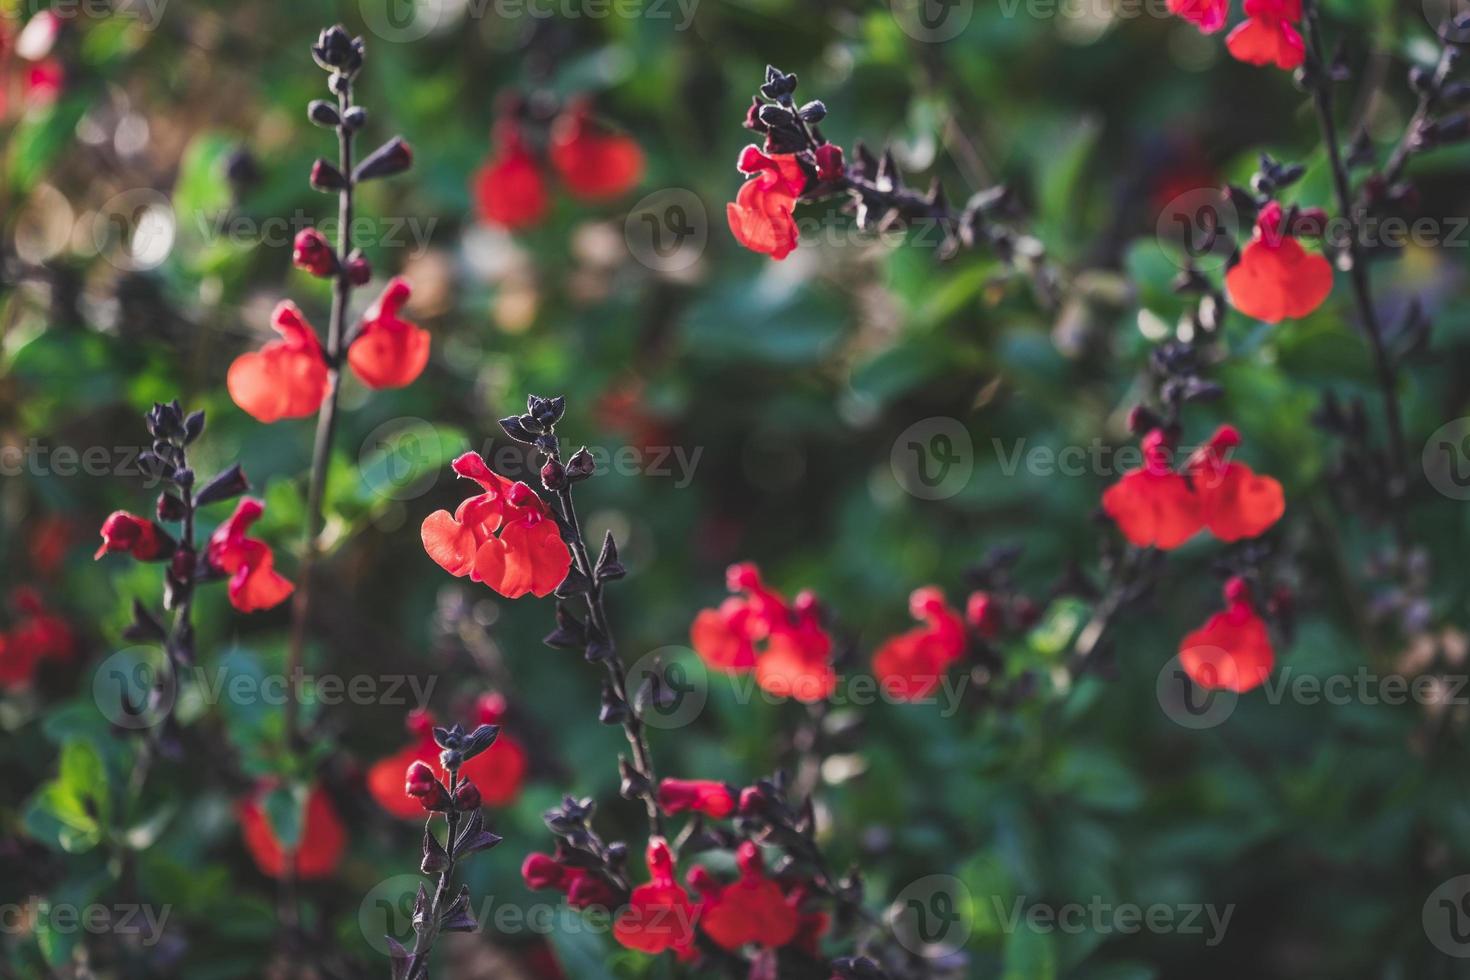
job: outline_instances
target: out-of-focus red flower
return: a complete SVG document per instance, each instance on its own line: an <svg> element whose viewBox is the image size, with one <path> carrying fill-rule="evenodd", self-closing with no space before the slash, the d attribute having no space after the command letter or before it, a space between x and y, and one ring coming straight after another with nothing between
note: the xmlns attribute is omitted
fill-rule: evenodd
<svg viewBox="0 0 1470 980"><path fill-rule="evenodd" d="M1224 591L1227 609L1211 616L1204 625L1184 636L1179 648L1180 664L1194 683L1202 687L1244 693L1262 684L1270 674L1275 658L1266 625L1256 612L1252 603L1248 583L1236 576L1227 582Z"/></svg>
<svg viewBox="0 0 1470 980"><path fill-rule="evenodd" d="M255 793L237 803L236 812L241 825L244 843L260 871L269 877L278 878L282 876L289 860L294 860L295 877L302 880L324 878L334 873L346 848L346 832L328 796L320 786L312 786L307 797L299 844L290 855L283 849L264 806L265 795L274 787L270 782L259 785Z"/></svg>
<svg viewBox="0 0 1470 980"><path fill-rule="evenodd" d="M214 531L207 544L206 561L217 571L229 576L228 593L231 604L241 612L250 612L272 608L282 602L292 593L294 586L274 569L274 554L265 542L247 536L248 528L263 515L264 503L256 498L245 497L240 500L233 514Z"/></svg>
<svg viewBox="0 0 1470 980"><path fill-rule="evenodd" d="M401 278L393 278L374 304L368 309L357 336L349 347L347 357L352 370L366 386L376 389L404 387L414 381L423 370L429 357L430 335L415 324L400 317L399 312L412 293L407 282Z"/></svg>
<svg viewBox="0 0 1470 980"><path fill-rule="evenodd" d="M496 128L496 151L494 157L477 171L473 179L473 190L481 218L488 223L516 230L534 225L544 217L549 202L545 179L538 163L527 147L517 124L502 121Z"/></svg>
<svg viewBox="0 0 1470 980"><path fill-rule="evenodd" d="M76 527L67 519L52 514L36 520L30 532L28 548L32 566L39 575L48 577L55 573L65 559L76 536Z"/></svg>
<svg viewBox="0 0 1470 980"><path fill-rule="evenodd" d="M405 748L373 764L366 775L369 794L390 814L403 819L421 818L423 811L417 800L407 797L404 792L404 776L406 768L416 762L423 762L439 779L448 779L439 762L440 751L432 736L434 717L427 712L415 711L408 716L406 726L415 739ZM528 768L528 758L525 748L513 734L503 727L491 746L463 764L460 774L475 784L485 805L498 807L511 803L519 796ZM479 723L500 724L504 709L503 698L492 694L480 699Z"/></svg>
<svg viewBox="0 0 1470 980"><path fill-rule="evenodd" d="M941 590L933 585L915 590L910 597L910 614L923 625L887 640L874 655L874 672L885 692L900 700L918 700L931 694L940 683L947 669L964 655L967 643L964 621L956 610L949 606Z"/></svg>
<svg viewBox="0 0 1470 980"><path fill-rule="evenodd" d="M805 188L807 178L794 154L766 154L751 144L743 150L738 161L739 171L750 176L742 185L735 201L727 205L727 218L732 234L747 249L782 260L798 245L798 231L794 216L795 203Z"/></svg>
<svg viewBox="0 0 1470 980"><path fill-rule="evenodd" d="M1246 464L1227 458L1228 452L1240 444L1239 432L1232 426L1224 425L1219 428L1204 447L1191 458L1186 467L1200 508L1200 515L1206 527L1221 541L1228 542L1259 536L1276 523L1285 512L1284 494L1280 483L1270 476L1258 475Z"/></svg>
<svg viewBox="0 0 1470 980"><path fill-rule="evenodd" d="M124 511L115 511L104 520L100 530L102 543L94 555L95 560L110 552L126 552L136 559L146 561L168 557L172 550L172 540L166 532L152 521Z"/></svg>
<svg viewBox="0 0 1470 980"><path fill-rule="evenodd" d="M701 867L691 872L690 883L701 895L699 918L700 927L718 946L731 951L753 944L775 949L792 942L799 931L800 915L778 883L766 877L760 851L753 842L741 842L737 852L738 880L728 885L722 885Z"/></svg>
<svg viewBox="0 0 1470 980"><path fill-rule="evenodd" d="M976 591L967 598L965 620L982 638L993 639L999 632L1003 624L1003 614L999 601L985 591Z"/></svg>
<svg viewBox="0 0 1470 980"><path fill-rule="evenodd" d="M75 657L77 640L71 626L60 616L48 610L38 592L28 587L19 587L11 594L11 603L17 618L8 633L0 633L0 687L17 690L30 684L40 663L45 660L69 661Z"/></svg>
<svg viewBox="0 0 1470 980"><path fill-rule="evenodd" d="M691 644L710 668L739 673L754 669L758 686L769 693L806 702L821 701L835 690L837 678L831 663L832 641L822 625L817 602L809 592L799 595L793 605L763 583L757 567L749 563L733 564L727 572L727 588L739 594L724 601L719 607L700 611L691 626Z"/></svg>
<svg viewBox="0 0 1470 980"><path fill-rule="evenodd" d="M1217 32L1224 27L1229 10L1229 0L1168 0L1167 8L1170 12L1185 19L1196 25L1205 34Z"/></svg>
<svg viewBox="0 0 1470 980"><path fill-rule="evenodd" d="M606 132L593 120L587 103L579 101L563 112L552 125L549 154L552 165L573 195L591 201L605 201L619 197L637 185L644 171L644 156L636 141L624 134Z"/></svg>
<svg viewBox="0 0 1470 980"><path fill-rule="evenodd" d="M1244 7L1246 19L1229 34L1226 41L1227 48L1235 59L1258 66L1273 64L1284 70L1293 70L1301 66L1305 59L1305 46L1302 36L1295 25L1302 19L1302 0L1245 0Z"/></svg>
<svg viewBox="0 0 1470 980"><path fill-rule="evenodd" d="M1284 319L1304 317L1318 308L1331 292L1333 281L1332 265L1322 255L1306 251L1284 226L1283 208L1273 200L1260 211L1252 240L1243 249L1238 263L1227 272L1225 282L1231 304L1243 314L1274 324Z"/></svg>
<svg viewBox="0 0 1470 980"><path fill-rule="evenodd" d="M613 935L623 946L655 955L671 949L681 956L691 955L693 950L696 909L685 890L676 882L673 855L663 838L653 837L648 844L647 855L650 881L633 889L627 904L620 912L614 924Z"/></svg>
<svg viewBox="0 0 1470 980"><path fill-rule="evenodd" d="M23 78L23 87L24 99L27 106L40 108L53 104L60 95L65 83L65 69L59 58L49 57L30 64L26 69Z"/></svg>
<svg viewBox="0 0 1470 980"><path fill-rule="evenodd" d="M1129 471L1103 494L1102 507L1132 544L1141 547L1155 547L1166 550L1180 547L1203 527L1198 501L1185 477L1171 468L1169 440L1161 429L1153 429L1145 436L1142 443L1144 466Z"/></svg>
<svg viewBox="0 0 1470 980"><path fill-rule="evenodd" d="M294 238L292 259L295 266L315 276L324 278L333 274L338 269L338 261L336 255L326 237L315 227L302 229Z"/></svg>
<svg viewBox="0 0 1470 980"><path fill-rule="evenodd" d="M536 980L567 980L551 944L543 940L538 940L530 945L522 954L524 964Z"/></svg>
<svg viewBox="0 0 1470 980"><path fill-rule="evenodd" d="M670 815L691 811L698 812L715 819L723 819L734 811L736 804L735 796L728 785L718 781L701 780L663 779L658 787L658 800L661 807Z"/></svg>
<svg viewBox="0 0 1470 980"><path fill-rule="evenodd" d="M233 399L240 408L261 422L270 423L280 419L306 417L317 411L326 395L328 386L328 373L322 349L314 331L293 302L285 301L277 306L272 317L272 326L283 339L269 342L258 351L239 355L227 371L227 387Z"/></svg>
<svg viewBox="0 0 1470 980"><path fill-rule="evenodd" d="M481 582L510 599L530 593L542 598L552 592L566 577L572 558L547 504L525 483L513 482L492 472L477 453L469 452L458 457L451 466L458 475L479 482L485 492L462 502L452 516L442 509L426 517L420 530L427 554L453 575Z"/></svg>
<svg viewBox="0 0 1470 980"><path fill-rule="evenodd" d="M566 863L555 856L532 852L522 863L521 873L527 887L533 890L556 890L566 894L569 905L575 908L614 908L622 903L622 893L598 872Z"/></svg>

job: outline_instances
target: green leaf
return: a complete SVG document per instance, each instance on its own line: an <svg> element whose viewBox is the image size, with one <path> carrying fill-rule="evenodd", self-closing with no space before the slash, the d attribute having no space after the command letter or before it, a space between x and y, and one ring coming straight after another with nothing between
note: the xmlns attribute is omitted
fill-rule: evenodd
<svg viewBox="0 0 1470 980"><path fill-rule="evenodd" d="M1026 925L1024 924L1009 935L1005 948L1003 980L1053 980L1057 975L1057 959L1052 936L1048 933L1036 931Z"/></svg>

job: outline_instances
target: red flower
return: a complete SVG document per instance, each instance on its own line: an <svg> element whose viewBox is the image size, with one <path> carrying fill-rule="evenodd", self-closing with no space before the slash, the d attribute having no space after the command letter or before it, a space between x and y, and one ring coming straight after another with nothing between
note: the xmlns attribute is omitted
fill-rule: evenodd
<svg viewBox="0 0 1470 980"><path fill-rule="evenodd" d="M1209 689L1223 689L1241 693L1254 689L1266 680L1274 664L1274 653L1265 623L1254 610L1247 583L1238 576L1228 581L1224 590L1226 610L1211 616L1204 625L1184 637L1179 648L1180 664L1194 683Z"/></svg>
<svg viewBox="0 0 1470 980"><path fill-rule="evenodd" d="M295 266L315 276L324 278L333 274L338 269L338 260L325 236L316 228L306 228L299 232L294 239L292 260Z"/></svg>
<svg viewBox="0 0 1470 980"><path fill-rule="evenodd" d="M1252 241L1244 247L1239 262L1226 273L1226 287L1232 305L1244 314L1270 323L1306 316L1318 308L1331 291L1333 282L1332 266L1322 255L1305 251L1297 240L1283 226L1283 211L1279 203L1273 201L1260 211Z"/></svg>
<svg viewBox="0 0 1470 980"><path fill-rule="evenodd" d="M982 638L991 639L998 634L1002 626L1002 611L999 603L994 597L983 591L977 591L969 596L966 606L965 620Z"/></svg>
<svg viewBox="0 0 1470 980"><path fill-rule="evenodd" d="M845 176L844 155L841 147L830 143L824 143L815 152L817 179L824 182L833 181Z"/></svg>
<svg viewBox="0 0 1470 980"><path fill-rule="evenodd" d="M940 589L931 586L915 590L910 596L910 613L923 625L890 639L879 648L874 657L874 671L884 690L900 700L917 700L928 696L940 683L948 667L963 656L966 646L964 620L948 605Z"/></svg>
<svg viewBox="0 0 1470 980"><path fill-rule="evenodd" d="M1212 533L1221 541L1229 542L1261 535L1279 520L1285 509L1284 493L1279 482L1272 477L1256 474L1247 464L1227 459L1227 452L1240 444L1240 435L1234 427L1226 425L1220 427L1205 446L1191 458L1186 468L1199 504L1201 518Z"/></svg>
<svg viewBox="0 0 1470 980"><path fill-rule="evenodd" d="M406 727L415 740L403 749L376 762L368 771L367 784L369 792L382 808L394 816L404 819L421 818L423 810L418 801L404 794L405 769L415 763L423 763L433 775L443 779L448 777L439 762L440 751L432 736L434 717L426 712L414 711L408 716ZM460 773L475 784L485 805L502 806L509 804L519 796L528 768L528 757L525 749L513 734L503 728L489 748L472 758L461 767ZM495 694L487 694L480 699L478 712L480 723L499 723L504 714L504 699Z"/></svg>
<svg viewBox="0 0 1470 980"><path fill-rule="evenodd" d="M50 659L64 661L73 659L76 652L76 637L69 624L62 618L47 610L39 594L29 587L19 587L12 593L11 602L17 614L16 622L8 634L0 634L0 687L11 689L23 688L31 682L41 661Z"/></svg>
<svg viewBox="0 0 1470 980"><path fill-rule="evenodd" d="M106 518L100 530L102 543L94 555L95 560L110 552L127 552L136 559L144 561L167 557L172 551L172 540L167 533L153 522L124 511L115 511Z"/></svg>
<svg viewBox="0 0 1470 980"><path fill-rule="evenodd" d="M1302 12L1301 0L1245 0L1244 9L1247 18L1228 35L1226 42L1228 50L1238 60L1259 66L1273 63L1282 70L1294 70L1305 61L1305 47L1302 36L1294 25L1301 20Z"/></svg>
<svg viewBox="0 0 1470 980"><path fill-rule="evenodd" d="M240 355L231 365L227 374L227 387L233 399L240 408L261 422L270 423L280 419L306 417L317 411L327 393L328 373L322 350L316 334L293 303L284 300L274 311L271 325L284 339L269 342L258 351Z"/></svg>
<svg viewBox="0 0 1470 980"><path fill-rule="evenodd" d="M407 282L400 278L393 278L378 299L368 310L356 338L349 347L347 357L352 370L366 386L375 389L404 387L414 381L424 369L429 356L430 338L429 333L398 315L401 306L408 300L411 291Z"/></svg>
<svg viewBox="0 0 1470 980"><path fill-rule="evenodd" d="M715 943L727 950L734 951L752 943L774 949L790 943L797 935L800 924L799 912L776 882L766 877L760 852L754 843L747 841L739 845L736 859L741 875L736 882L722 887L704 868L696 868L690 875L690 884L701 893L700 926Z"/></svg>
<svg viewBox="0 0 1470 980"><path fill-rule="evenodd" d="M597 872L564 863L556 856L537 853L527 855L521 868L522 876L528 888L535 890L558 890L567 895L568 904L575 908L603 907L612 908L622 904L622 895L616 887Z"/></svg>
<svg viewBox="0 0 1470 980"><path fill-rule="evenodd" d="M263 513L263 503L258 499L246 497L240 500L234 513L214 531L207 544L206 561L217 571L229 576L228 593L231 604L242 613L272 608L282 602L292 593L294 586L274 569L274 554L265 542L246 536L248 529Z"/></svg>
<svg viewBox="0 0 1470 980"><path fill-rule="evenodd" d="M798 244L798 231L794 217L794 205L806 186L806 176L794 154L766 154L752 144L743 150L738 162L739 171L752 176L738 190L736 201L727 205L727 218L731 231L739 243L750 250L783 260Z"/></svg>
<svg viewBox="0 0 1470 980"><path fill-rule="evenodd" d="M541 598L551 593L566 577L572 558L547 505L525 483L513 482L492 472L477 453L469 452L458 457L451 466L458 475L479 482L486 492L463 501L452 516L442 509L426 517L420 532L427 554L447 571L458 577L469 576L511 599L531 593Z"/></svg>
<svg viewBox="0 0 1470 980"><path fill-rule="evenodd" d="M1167 6L1169 11L1193 23L1204 33L1213 33L1222 29L1225 24L1229 9L1229 0L1168 0Z"/></svg>
<svg viewBox="0 0 1470 980"><path fill-rule="evenodd" d="M547 209L548 197L544 178L537 162L527 149L518 128L512 124L499 124L497 128L497 150L494 158L478 170L474 178L474 192L480 215L486 222L514 230L534 225L541 220Z"/></svg>
<svg viewBox="0 0 1470 980"><path fill-rule="evenodd" d="M658 804L670 815L690 811L698 812L715 819L722 819L729 816L735 809L736 799L727 784L711 780L697 780L665 779L658 785Z"/></svg>
<svg viewBox="0 0 1470 980"><path fill-rule="evenodd" d="M1155 547L1166 550L1176 548L1188 541L1203 525L1198 501L1185 477L1170 468L1168 439L1161 429L1153 429L1145 436L1142 443L1144 465L1127 473L1103 493L1102 509L1115 521L1126 538L1138 547Z"/></svg>
<svg viewBox="0 0 1470 980"><path fill-rule="evenodd" d="M650 873L650 881L633 889L627 904L620 912L614 924L613 935L623 946L656 955L672 948L680 956L690 955L693 947L696 912L686 891L676 882L673 857L667 844L661 837L650 838L647 850L647 862Z"/></svg>
<svg viewBox="0 0 1470 980"><path fill-rule="evenodd" d="M725 600L718 608L702 610L691 626L691 643L710 668L740 673L754 668L757 684L768 693L807 702L821 701L835 690L837 678L831 665L832 641L821 624L817 600L807 592L798 596L794 604L788 605L783 596L765 586L755 565L747 563L732 565L727 573L727 588L742 594Z"/></svg>
<svg viewBox="0 0 1470 980"><path fill-rule="evenodd" d="M587 200L604 201L621 196L637 184L643 174L644 158L638 144L628 136L604 132L593 120L586 103L578 103L559 116L552 128L549 152L551 162L572 194Z"/></svg>
<svg viewBox="0 0 1470 980"><path fill-rule="evenodd" d="M329 798L320 786L313 786L308 794L300 839L293 853L295 874L298 879L306 880L330 876L336 870L346 846L346 832ZM287 865L288 856L276 834L263 804L264 797L274 786L266 781L258 787L254 795L237 802L236 813L241 825L245 845L261 872L272 878L281 877Z"/></svg>

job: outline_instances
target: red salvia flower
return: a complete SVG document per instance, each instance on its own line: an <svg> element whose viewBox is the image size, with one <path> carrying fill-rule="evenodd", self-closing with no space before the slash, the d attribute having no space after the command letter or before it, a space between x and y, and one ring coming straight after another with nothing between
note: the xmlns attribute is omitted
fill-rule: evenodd
<svg viewBox="0 0 1470 980"><path fill-rule="evenodd" d="M621 904L622 896L618 889L598 872L568 864L551 855L532 853L527 856L522 865L521 872L527 887L533 890L555 890L565 893L570 906L583 909L592 907L613 908Z"/></svg>
<svg viewBox="0 0 1470 980"><path fill-rule="evenodd" d="M715 819L722 819L729 816L735 809L736 799L730 788L722 782L706 780L663 779L658 788L658 803L669 815L691 811L698 812Z"/></svg>
<svg viewBox="0 0 1470 980"><path fill-rule="evenodd" d="M1187 20L1194 24L1204 33L1215 33L1224 27L1229 10L1229 0L1168 0L1167 7L1170 12Z"/></svg>
<svg viewBox="0 0 1470 980"><path fill-rule="evenodd" d="M407 281L395 277L366 313L358 334L349 347L347 357L350 366L359 379L370 388L376 389L404 387L414 381L424 369L429 356L430 338L428 332L399 316L399 311L409 298L411 291Z"/></svg>
<svg viewBox="0 0 1470 980"><path fill-rule="evenodd" d="M28 587L21 587L12 592L11 603L17 614L16 620L8 634L0 634L0 687L19 690L30 684L40 663L45 660L69 661L76 656L76 637L70 625L61 617L49 611L36 591Z"/></svg>
<svg viewBox="0 0 1470 980"><path fill-rule="evenodd" d="M263 503L255 498L246 497L240 500L234 513L214 531L207 545L206 560L214 570L229 576L228 594L231 604L242 613L272 608L282 602L292 593L294 586L275 570L273 552L265 542L247 536L248 528L263 515Z"/></svg>
<svg viewBox="0 0 1470 980"><path fill-rule="evenodd" d="M948 667L961 658L966 650L965 621L948 604L939 588L931 586L915 590L910 596L910 614L923 625L887 640L874 655L874 672L886 692L901 700L917 700L927 696L939 685Z"/></svg>
<svg viewBox="0 0 1470 980"><path fill-rule="evenodd" d="M806 185L806 176L794 154L766 154L752 144L742 151L738 163L741 172L750 176L737 193L736 201L727 205L727 221L736 240L748 249L782 260L798 245L798 231L794 216L795 205Z"/></svg>
<svg viewBox="0 0 1470 980"><path fill-rule="evenodd" d="M260 871L269 877L281 878L291 860L296 878L303 880L323 878L334 873L346 848L346 832L329 798L320 786L312 786L307 797L300 839L293 853L289 854L282 846L263 804L264 797L273 785L265 781L253 795L236 803L236 813L241 825L244 843Z"/></svg>
<svg viewBox="0 0 1470 980"><path fill-rule="evenodd" d="M1142 440L1144 466L1125 473L1121 479L1105 491L1102 498L1103 509L1132 544L1141 547L1155 547L1166 550L1180 547L1203 527L1199 502L1185 477L1170 467L1170 446L1163 431L1154 428Z"/></svg>
<svg viewBox="0 0 1470 980"><path fill-rule="evenodd" d="M1293 70L1301 66L1305 59L1305 44L1296 26L1302 16L1302 0L1245 0L1244 7L1246 19L1229 34L1226 41L1227 48L1234 57L1241 61L1260 66L1274 63L1280 69Z"/></svg>
<svg viewBox="0 0 1470 980"><path fill-rule="evenodd" d="M687 893L676 881L673 855L663 838L653 837L649 842L646 855L651 881L633 889L626 906L620 911L613 928L614 938L624 946L655 955L671 949L681 956L688 956L693 948L696 910Z"/></svg>
<svg viewBox="0 0 1470 980"><path fill-rule="evenodd" d="M1226 458L1229 451L1240 444L1240 435L1234 427L1226 425L1220 427L1205 446L1191 458L1186 467L1199 505L1200 515L1206 526L1220 541L1229 542L1259 536L1276 523L1284 513L1285 501L1281 484L1271 476L1258 475L1246 464Z"/></svg>
<svg viewBox="0 0 1470 980"><path fill-rule="evenodd" d="M578 102L561 114L554 123L551 132L549 154L552 165L574 196L591 201L605 201L619 197L637 185L644 171L644 156L638 144L627 135L606 132L594 121L586 102Z"/></svg>
<svg viewBox="0 0 1470 980"><path fill-rule="evenodd" d="M485 492L462 502L453 516L441 509L424 520L420 535L428 555L454 576L481 582L510 599L530 593L542 598L552 592L566 577L572 558L548 507L526 483L514 483L492 472L477 453L469 452L458 457L451 466L459 476L478 481Z"/></svg>
<svg viewBox="0 0 1470 980"><path fill-rule="evenodd" d="M494 157L476 172L474 179L474 193L480 216L488 223L515 230L532 226L543 218L548 206L548 198L545 181L540 166L526 146L518 126L512 123L500 123L496 128L497 149Z"/></svg>
<svg viewBox="0 0 1470 980"><path fill-rule="evenodd" d="M293 302L285 301L278 305L272 317L272 326L283 338L267 343L258 351L240 355L231 365L227 374L227 387L235 403L243 410L261 422L270 423L280 419L306 417L317 411L326 395L328 386L328 372L321 346L314 331Z"/></svg>
<svg viewBox="0 0 1470 980"><path fill-rule="evenodd" d="M440 750L432 735L435 720L430 713L415 710L408 715L406 726L415 739L403 749L374 763L368 770L367 785L370 794L380 806L394 816L404 819L422 818L422 808L417 800L406 797L404 791L405 769L416 762L424 764L432 774L442 779L448 776L439 763ZM513 734L502 727L500 734L490 747L464 763L459 772L474 782L486 806L504 806L514 801L520 794L528 768L528 758L525 748ZM480 699L477 710L480 723L499 724L505 712L504 699L497 694L487 694Z"/></svg>
<svg viewBox="0 0 1470 980"><path fill-rule="evenodd" d="M739 845L736 858L741 877L733 883L722 886L701 867L690 874L690 883L702 895L699 917L700 927L718 946L733 951L752 944L774 949L790 943L797 935L800 924L800 915L778 883L766 877L760 851L754 843L747 841Z"/></svg>
<svg viewBox="0 0 1470 980"><path fill-rule="evenodd" d="M1266 625L1256 612L1252 603L1248 583L1236 576L1227 582L1224 591L1226 610L1211 616L1204 625L1184 637L1179 648L1180 664L1195 684L1208 689L1221 689L1242 693L1261 685L1270 674L1275 658Z"/></svg>
<svg viewBox="0 0 1470 980"><path fill-rule="evenodd" d="M1330 293L1333 285L1333 272L1329 261L1319 254L1307 252L1284 226L1283 210L1278 202L1272 201L1263 208L1258 217L1253 238L1243 249L1238 263L1226 273L1226 285L1231 304L1242 313L1269 323L1276 323L1284 319L1304 317L1317 309Z"/></svg>
<svg viewBox="0 0 1470 980"><path fill-rule="evenodd" d="M102 543L94 555L95 560L110 552L126 552L136 559L146 561L168 557L172 550L172 538L152 521L124 511L116 511L106 518L100 530Z"/></svg>

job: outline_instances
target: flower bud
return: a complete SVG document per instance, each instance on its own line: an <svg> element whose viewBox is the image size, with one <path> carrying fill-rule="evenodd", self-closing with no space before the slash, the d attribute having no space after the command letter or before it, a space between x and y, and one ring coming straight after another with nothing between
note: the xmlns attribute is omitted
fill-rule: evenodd
<svg viewBox="0 0 1470 980"><path fill-rule="evenodd" d="M295 266L319 278L327 278L337 271L338 265L337 258L325 236L317 228L306 228L297 234L294 241L292 260Z"/></svg>
<svg viewBox="0 0 1470 980"><path fill-rule="evenodd" d="M419 800L424 809L432 811L443 811L450 808L451 802L448 792L427 764L421 761L416 761L408 767L406 774L405 794Z"/></svg>
<svg viewBox="0 0 1470 980"><path fill-rule="evenodd" d="M348 186L347 180L341 172L329 162L321 157L314 162L310 175L310 184L314 189L325 192L340 191Z"/></svg>
<svg viewBox="0 0 1470 980"><path fill-rule="evenodd" d="M454 794L453 804L455 809L462 812L472 811L480 808L482 804L481 794L477 787L472 782L466 781L457 788Z"/></svg>
<svg viewBox="0 0 1470 980"><path fill-rule="evenodd" d="M566 473L568 481L572 483L580 482L594 475L596 466L593 457L586 447L582 447L569 458L566 464Z"/></svg>
<svg viewBox="0 0 1470 980"><path fill-rule="evenodd" d="M818 179L822 181L831 181L843 178L845 171L842 147L829 143L818 147L815 153Z"/></svg>
<svg viewBox="0 0 1470 980"><path fill-rule="evenodd" d="M542 468L540 474L543 485L549 492L555 492L564 489L567 485L567 470L557 459L549 459Z"/></svg>
<svg viewBox="0 0 1470 980"><path fill-rule="evenodd" d="M355 168L353 176L355 181L362 181L391 176L408 170L412 164L412 153L408 143L400 137L395 137L374 151Z"/></svg>
<svg viewBox="0 0 1470 980"><path fill-rule="evenodd" d="M366 285L370 281L372 274L372 266L368 259L359 250L355 250L349 255L346 265L346 270L349 281L356 286Z"/></svg>
<svg viewBox="0 0 1470 980"><path fill-rule="evenodd" d="M156 505L156 512L159 520L173 522L182 520L185 515L187 509L183 501L173 494L168 492L164 492L159 495Z"/></svg>
<svg viewBox="0 0 1470 980"><path fill-rule="evenodd" d="M308 120L317 125L325 128L336 127L341 121L337 109L325 100L313 100L308 106Z"/></svg>

